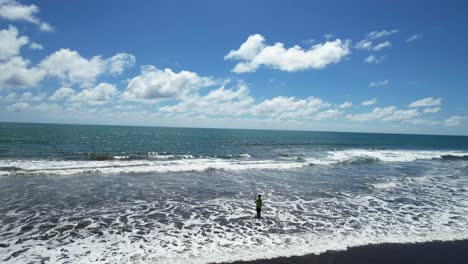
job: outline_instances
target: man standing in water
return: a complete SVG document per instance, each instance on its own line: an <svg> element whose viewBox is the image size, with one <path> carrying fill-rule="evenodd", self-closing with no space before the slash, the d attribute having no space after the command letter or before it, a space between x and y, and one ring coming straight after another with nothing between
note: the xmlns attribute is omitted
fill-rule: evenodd
<svg viewBox="0 0 468 264"><path fill-rule="evenodd" d="M258 197L255 202L256 204L257 218L261 218L261 212L262 202L261 195L258 195Z"/></svg>

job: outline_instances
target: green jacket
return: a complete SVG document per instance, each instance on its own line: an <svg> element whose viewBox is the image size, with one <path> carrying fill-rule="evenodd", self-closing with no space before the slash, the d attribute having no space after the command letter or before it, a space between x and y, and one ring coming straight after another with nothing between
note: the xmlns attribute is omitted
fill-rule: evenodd
<svg viewBox="0 0 468 264"><path fill-rule="evenodd" d="M255 201L256 205L256 208L261 208L262 206L262 200L263 199L259 198Z"/></svg>

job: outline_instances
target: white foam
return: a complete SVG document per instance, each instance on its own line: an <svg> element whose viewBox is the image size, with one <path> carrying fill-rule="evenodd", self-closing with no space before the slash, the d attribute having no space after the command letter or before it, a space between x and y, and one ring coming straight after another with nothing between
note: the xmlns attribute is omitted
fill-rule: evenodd
<svg viewBox="0 0 468 264"><path fill-rule="evenodd" d="M258 160L260 161L248 160L242 161L210 158L165 161L155 160L133 160L89 161L66 161L60 160L56 161L46 160L0 160L0 166L13 166L22 169L17 171L2 171L1 175L16 175L21 174L28 175L37 174L60 175L66 175L88 173L101 173L106 174L129 173L166 172L199 171L203 171L212 169L217 170L233 170L264 169L290 169L303 167L309 165L307 163L287 162L280 162L272 160Z"/></svg>
<svg viewBox="0 0 468 264"><path fill-rule="evenodd" d="M350 149L348 150L341 150L329 151L327 156L323 158L308 158L307 160L315 164L319 164L326 165L364 160L371 160L385 162L411 162L419 160L425 160L440 159L444 156L449 155L459 157L468 156L468 152L458 151L434 151L412 150L378 150L356 149Z"/></svg>
<svg viewBox="0 0 468 264"><path fill-rule="evenodd" d="M74 263L203 263L254 259L320 253L330 250L342 250L352 246L383 243L411 243L438 240L468 239L468 233L468 193L463 191L452 194L450 190L467 188L466 178L438 178L434 176L418 177L401 177L385 184L395 183L392 188L378 188L363 196L352 193L344 193L311 199L307 193L298 194L270 189L262 189L265 198L264 219L260 221L251 218L253 203L246 194L239 193L233 197L225 197L192 201L185 193L170 197L161 201L150 201L134 200L115 205L111 204L96 208L75 207L55 212L52 208L45 216L32 208L34 215L24 215L14 207L8 216L41 218L56 214L62 215L59 227L76 223L69 218L92 215L100 218L95 220L88 218L83 219L93 221L87 228L77 231L80 237L69 237L69 233L65 232L46 241L35 239L31 235L38 231L37 224L30 233L20 233L21 225L7 231L8 225L0 225L0 234L10 234L3 237L2 242L10 244L8 248L0 248L0 259L7 263L28 263L47 255L51 263L65 263L70 260ZM14 259L5 260L14 252L23 248L31 248ZM163 222L147 216L152 213L162 214ZM99 219L113 219L112 224L103 226ZM99 226L103 236L95 235L90 230ZM119 234L114 233L124 227L130 230ZM118 220L121 215L126 215L127 222ZM405 204L393 201L402 198L406 200ZM235 182L249 181L243 178L237 178ZM25 242L16 243L21 237ZM182 223L184 227L178 227L176 223ZM66 252L68 259L61 258ZM144 234L137 234L141 230L145 230ZM229 177L239 177L233 173ZM181 212L191 213L182 216ZM415 196L422 192L424 196ZM398 192L391 191L398 187Z"/></svg>
<svg viewBox="0 0 468 264"><path fill-rule="evenodd" d="M371 184L369 185L373 188L380 189L388 189L397 187L397 183L395 182L383 182L381 183L377 183Z"/></svg>
<svg viewBox="0 0 468 264"><path fill-rule="evenodd" d="M253 169L260 170L284 170L300 168L312 165L326 165L343 164L361 161L390 162L413 162L419 160L441 159L445 155L450 155L458 157L468 156L468 152L454 151L421 151L399 150L374 150L352 149L350 150L339 150L326 152L320 157L305 157L290 159L279 158L275 160L271 159L254 159L249 153L237 155L238 158L227 159L215 158L197 158L191 155L162 155L150 152L147 160L132 160L127 156L115 156L115 160L92 161L82 160L0 160L0 167L16 167L20 170L0 171L0 176L44 174L53 175L66 175L88 173L99 173L106 174L129 173L170 172L217 170L235 171Z"/></svg>

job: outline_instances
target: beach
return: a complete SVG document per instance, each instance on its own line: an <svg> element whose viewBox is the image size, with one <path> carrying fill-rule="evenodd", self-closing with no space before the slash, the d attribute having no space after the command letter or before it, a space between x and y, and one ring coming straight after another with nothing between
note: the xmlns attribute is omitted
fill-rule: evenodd
<svg viewBox="0 0 468 264"><path fill-rule="evenodd" d="M402 264L435 264L444 263L461 264L467 262L468 254L468 240L461 240L457 241L436 241L423 243L401 244L385 244L369 245L350 248L344 251L330 251L316 255L312 254L301 256L282 257L278 258L249 261L243 261L229 262L233 264L374 264L378 263L383 264L393 264L397 263Z"/></svg>

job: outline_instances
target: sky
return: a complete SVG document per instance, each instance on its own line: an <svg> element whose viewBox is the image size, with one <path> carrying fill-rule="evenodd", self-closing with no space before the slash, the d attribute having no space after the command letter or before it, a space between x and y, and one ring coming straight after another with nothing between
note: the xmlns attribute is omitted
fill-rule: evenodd
<svg viewBox="0 0 468 264"><path fill-rule="evenodd" d="M24 122L230 128L399 133L468 135L468 52L466 48L468 39L468 1L165 1L61 1L57 0L37 1L0 0L0 122Z"/></svg>

